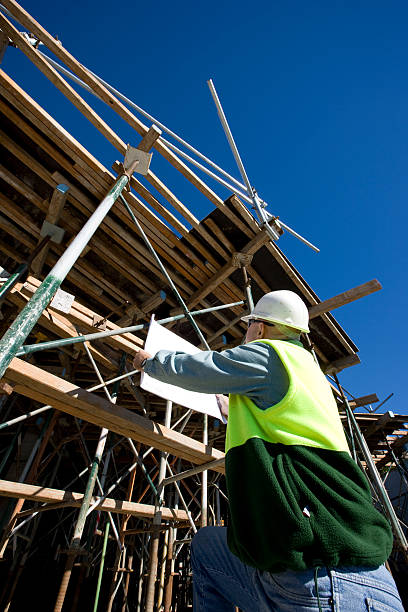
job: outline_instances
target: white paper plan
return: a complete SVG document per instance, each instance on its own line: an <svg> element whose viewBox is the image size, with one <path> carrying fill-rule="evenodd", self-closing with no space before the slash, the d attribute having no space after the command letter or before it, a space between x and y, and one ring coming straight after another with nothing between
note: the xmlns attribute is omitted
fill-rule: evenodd
<svg viewBox="0 0 408 612"><path fill-rule="evenodd" d="M164 383L151 377L147 374L142 372L140 386L145 390L158 396L199 412L205 413L218 419L225 422L220 412L215 395L195 392L186 390L174 385ZM195 354L201 351L192 344L171 331L165 328L152 320L149 329L145 345L145 350L154 356L160 350L181 351L190 354Z"/></svg>

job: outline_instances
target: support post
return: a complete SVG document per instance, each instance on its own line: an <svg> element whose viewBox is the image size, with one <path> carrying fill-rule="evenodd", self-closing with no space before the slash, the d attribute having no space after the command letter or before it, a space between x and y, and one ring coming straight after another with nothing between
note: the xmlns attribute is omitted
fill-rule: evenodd
<svg viewBox="0 0 408 612"><path fill-rule="evenodd" d="M102 552L101 561L99 571L97 586L94 604L93 612L97 612L98 605L103 572L106 554L107 545L108 541L110 524L108 520L106 523Z"/></svg>
<svg viewBox="0 0 408 612"><path fill-rule="evenodd" d="M145 608L145 612L153 612L154 606L155 587L157 574L158 560L158 550L160 533L156 528L152 534L151 538L150 557L150 563ZM153 522L153 526L160 526L162 518L161 509L160 509L164 499L164 490L162 486L160 490L160 495L158 499L156 499L157 509ZM167 454L162 452L160 457L159 474L158 483L159 481L159 487L164 479L166 471L166 464ZM171 422L172 402L168 400L166 404L165 422L164 423L166 427L170 427Z"/></svg>
<svg viewBox="0 0 408 612"><path fill-rule="evenodd" d="M8 366L27 337L65 278L75 264L82 252L128 183L139 161L135 160L127 170L116 181L102 201L39 287L34 295L18 316L0 341L0 380L4 374ZM144 147L145 140L151 142L153 135L157 138L160 134L158 129L152 126L137 147Z"/></svg>
<svg viewBox="0 0 408 612"><path fill-rule="evenodd" d="M208 516L207 517L208 509L208 471L204 470L202 473L201 492L201 515L200 526L203 527L207 526ZM203 418L203 436L202 440L204 445L207 446L208 442L208 415L204 413Z"/></svg>
<svg viewBox="0 0 408 612"><path fill-rule="evenodd" d="M52 269L31 299L23 309L0 341L0 378L3 376L8 366L31 331L44 310L47 306L95 232L129 181L128 175L122 175L118 179L100 204L71 244Z"/></svg>
<svg viewBox="0 0 408 612"><path fill-rule="evenodd" d="M61 612L69 584L75 560L80 551L80 544L84 529L86 520L98 474L100 463L109 432L107 428L102 428L100 434L97 447L90 471L86 488L79 513L74 532L67 554L68 555L55 606L53 612ZM120 383L116 382L111 399L112 403L116 403L118 388Z"/></svg>
<svg viewBox="0 0 408 612"><path fill-rule="evenodd" d="M382 481L376 466L372 458L370 451L351 408L341 386L336 374L333 375L343 400L344 406L359 445L364 457L370 475L380 500L391 523L395 535L407 561L408 559L408 543L395 512L387 492Z"/></svg>

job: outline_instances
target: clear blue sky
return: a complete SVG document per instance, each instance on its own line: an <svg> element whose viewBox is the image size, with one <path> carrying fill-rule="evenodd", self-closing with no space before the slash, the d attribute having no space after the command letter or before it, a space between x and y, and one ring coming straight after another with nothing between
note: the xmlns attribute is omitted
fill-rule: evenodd
<svg viewBox="0 0 408 612"><path fill-rule="evenodd" d="M56 3L28 0L23 5L83 63L227 169L237 174L206 84L208 77L213 77L252 183L269 205L269 209L321 247L319 256L286 234L278 243L322 300L376 277L384 285L382 291L333 312L360 349L361 365L345 370L339 378L357 396L376 392L381 400L393 391L395 395L386 407L405 415L405 324L408 308L406 277L407 264L408 124L407 26L408 10L406 2L352 1L334 2L314 1L202 2L158 0L154 3L106 2ZM119 155L16 49L8 49L3 68L108 167ZM212 209L155 155L153 168L200 219ZM124 140L139 142L124 123L96 101L92 103ZM222 198L228 195L222 188L213 186Z"/></svg>

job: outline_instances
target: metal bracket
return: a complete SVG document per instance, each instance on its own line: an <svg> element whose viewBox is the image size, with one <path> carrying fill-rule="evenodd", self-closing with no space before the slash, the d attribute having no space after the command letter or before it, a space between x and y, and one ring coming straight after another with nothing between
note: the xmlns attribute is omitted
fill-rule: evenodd
<svg viewBox="0 0 408 612"><path fill-rule="evenodd" d="M61 289L58 289L53 299L50 304L50 307L65 313L69 313L75 296L66 292Z"/></svg>
<svg viewBox="0 0 408 612"><path fill-rule="evenodd" d="M243 266L245 267L251 265L253 257L253 256L254 255L240 252L234 252L232 256L232 262L231 262L234 267L239 267Z"/></svg>
<svg viewBox="0 0 408 612"><path fill-rule="evenodd" d="M95 314L93 315L93 319L92 326L95 327L96 327L102 331L105 331L106 329L106 323L107 319Z"/></svg>
<svg viewBox="0 0 408 612"><path fill-rule="evenodd" d="M62 240L65 233L65 230L58 226L51 223L47 221L44 221L39 234L43 237L50 236L51 241L60 244Z"/></svg>
<svg viewBox="0 0 408 612"><path fill-rule="evenodd" d="M144 175L147 175L149 169L152 156L152 153L147 153L128 144L127 149L125 156L124 163L124 170L128 171L134 162L136 161L140 162L135 166L134 172Z"/></svg>

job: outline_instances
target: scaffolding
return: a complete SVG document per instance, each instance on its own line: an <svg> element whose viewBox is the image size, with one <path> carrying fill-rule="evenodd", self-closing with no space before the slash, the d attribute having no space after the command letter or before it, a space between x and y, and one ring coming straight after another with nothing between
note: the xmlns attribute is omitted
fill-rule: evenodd
<svg viewBox="0 0 408 612"><path fill-rule="evenodd" d="M35 596L44 609L181 611L191 609L191 574L188 544L200 526L227 524L228 504L223 476L225 425L140 390L137 372L131 366L132 355L144 345L150 315L195 344L216 350L239 345L245 332L241 319L252 300L273 289L295 290L308 305L311 322L310 349L330 380L355 460L360 463L371 484L374 502L389 518L396 539L391 566L399 585L406 570L407 550L405 516L406 488L389 498L384 481L396 470L406 485L407 416L375 413L376 395L356 398L342 388L337 374L359 363L358 349L330 312L382 288L375 279L322 302L276 244L287 226L269 215L271 230L246 207L256 195L156 120L146 126L139 117L140 109L82 65L14 0L4 0L0 15L0 57L10 44L19 48L113 146L111 172L18 85L12 77L0 69L1 162L0 167L0 335L0 434L1 582L1 610L17 610ZM153 171L158 154L215 208L201 221ZM102 100L134 130L134 141L130 148L63 77L61 72ZM206 163L208 175L233 192L224 200L191 168L192 153L201 159L193 164L201 171ZM188 154L163 138L162 129L188 149ZM66 68L47 57L40 47L46 46Z"/></svg>

